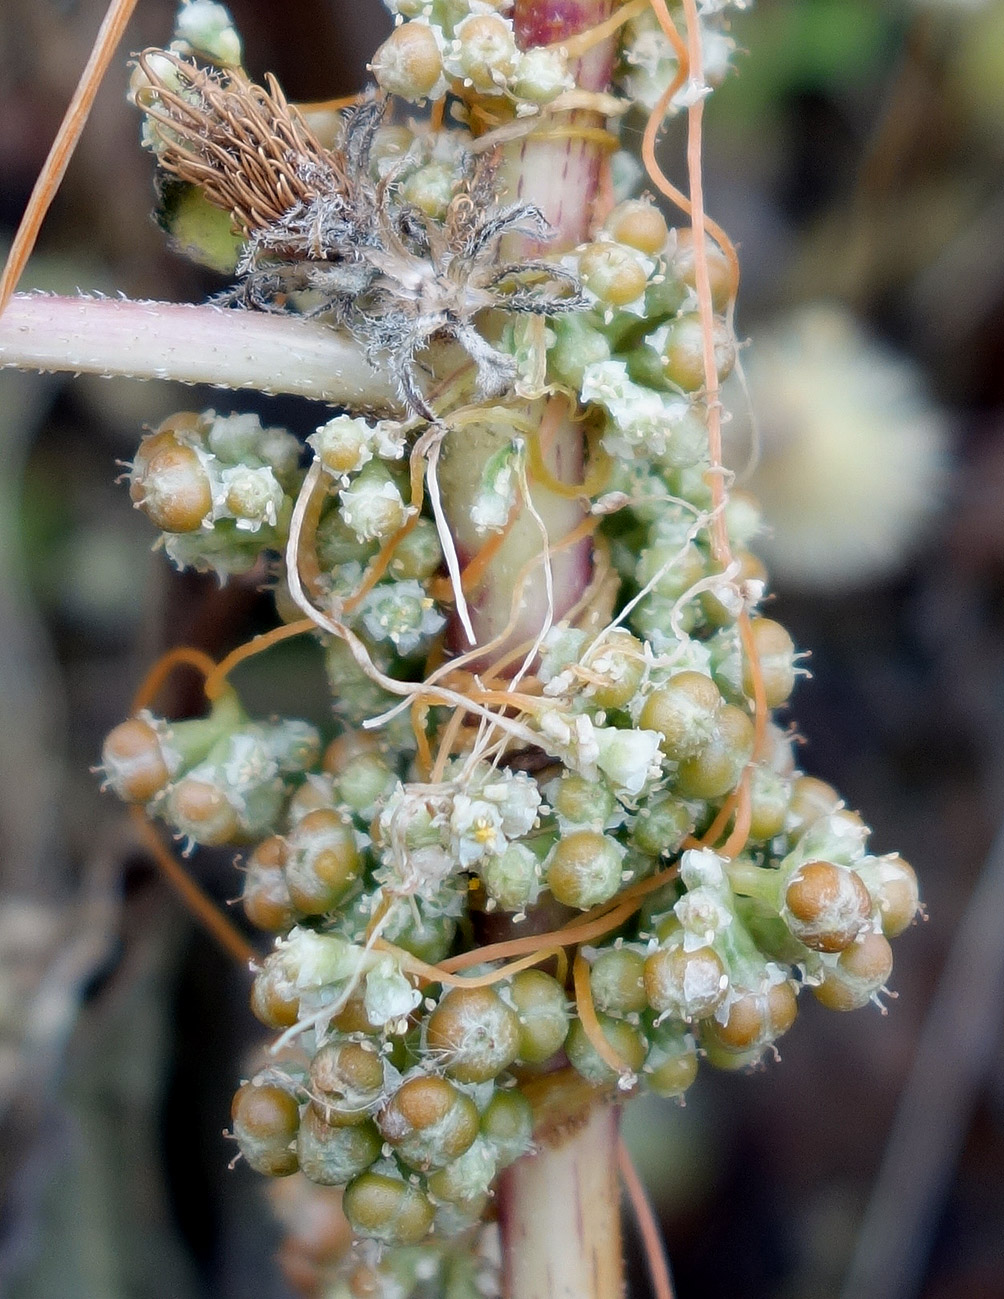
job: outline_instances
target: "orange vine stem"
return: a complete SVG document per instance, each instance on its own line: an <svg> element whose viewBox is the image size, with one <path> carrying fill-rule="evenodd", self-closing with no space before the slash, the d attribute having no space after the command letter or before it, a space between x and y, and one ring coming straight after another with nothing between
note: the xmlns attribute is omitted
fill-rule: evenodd
<svg viewBox="0 0 1004 1299"><path fill-rule="evenodd" d="M312 619L304 618L293 623L285 624L266 633L256 636L227 655L220 663L216 665L206 679L204 690L207 699L214 703L228 687L227 678L234 668L240 663L266 651L274 645L316 629Z"/></svg>
<svg viewBox="0 0 1004 1299"><path fill-rule="evenodd" d="M191 646L180 646L167 651L149 669L134 696L131 710L134 714L150 706L156 698L162 687L176 666L183 665L192 667L201 673L208 680L216 670L216 662L205 652Z"/></svg>
<svg viewBox="0 0 1004 1299"><path fill-rule="evenodd" d="M163 874L187 907L226 952L244 967L258 960L258 953L184 869L163 843L141 807L131 806L129 813L138 834Z"/></svg>
<svg viewBox="0 0 1004 1299"><path fill-rule="evenodd" d="M604 1062L619 1075L627 1075L633 1072L625 1060L607 1039L600 1024L593 1001L590 982L590 967L582 953L576 953L572 966L576 1011L584 1031L594 1049Z"/></svg>
<svg viewBox="0 0 1004 1299"><path fill-rule="evenodd" d="M622 1182L629 1198L644 1248L655 1299L674 1299L674 1289L658 1224L647 1194L623 1138L619 1138L617 1152L618 1166Z"/></svg>

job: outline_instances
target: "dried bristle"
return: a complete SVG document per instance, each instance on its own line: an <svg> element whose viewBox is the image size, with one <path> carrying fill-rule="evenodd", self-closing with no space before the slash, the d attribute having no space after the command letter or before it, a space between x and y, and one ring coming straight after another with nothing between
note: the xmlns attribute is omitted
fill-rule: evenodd
<svg viewBox="0 0 1004 1299"><path fill-rule="evenodd" d="M135 97L157 138L158 164L182 181L199 186L210 202L230 213L235 223L249 236L279 221L294 208L324 193L345 191L345 179L339 157L323 147L296 108L289 104L275 79L267 74L267 89L252 82L240 70L207 70L168 51L150 48L138 56L138 64L149 84L138 89ZM163 59L173 64L183 88L179 91L166 83L155 67Z"/></svg>

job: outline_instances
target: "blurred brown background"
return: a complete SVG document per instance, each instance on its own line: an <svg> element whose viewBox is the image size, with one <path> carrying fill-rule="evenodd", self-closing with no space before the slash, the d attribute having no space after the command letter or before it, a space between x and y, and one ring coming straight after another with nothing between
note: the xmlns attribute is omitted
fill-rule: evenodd
<svg viewBox="0 0 1004 1299"><path fill-rule="evenodd" d="M680 1299L1004 1296L1004 1061L1000 1007L1004 964L1004 848L992 846L1004 799L1004 185L1004 3L867 0L765 0L735 21L739 71L708 109L708 207L740 244L745 276L738 319L762 421L763 465L753 484L772 510L773 612L812 655L794 703L806 769L835 783L874 827L877 851L900 850L919 870L930 919L900 939L889 1011L838 1016L807 1003L778 1064L746 1077L703 1071L684 1108L643 1100L628 1110L627 1130L662 1214ZM307 405L158 386L1 373L0 386L0 1004L0 1291L22 1299L269 1298L288 1294L271 1258L279 1237L255 1177L226 1167L228 1098L258 1035L246 1007L246 982L194 927L131 843L118 807L100 797L89 769L145 668L165 644L188 640L218 652L245 638L268 612L255 588L172 575L115 477L144 426L181 407L255 409L303 434L317 422ZM152 160L139 149L123 59L115 65L43 234L28 280L39 287L197 300L221 286L171 253L152 221ZM6 0L0 10L0 237L9 239L101 17L96 0ZM234 0L252 71L274 70L292 98L317 99L355 89L389 19L378 0ZM323 686L311 652L289 650L244 680L253 706L323 715ZM173 4L142 0L127 41L130 50L169 39ZM199 855L197 871L221 901L237 891L228 856ZM663 147L668 170L681 173L680 133L671 126ZM171 708L196 706L180 677ZM785 520L804 542L785 553Z"/></svg>

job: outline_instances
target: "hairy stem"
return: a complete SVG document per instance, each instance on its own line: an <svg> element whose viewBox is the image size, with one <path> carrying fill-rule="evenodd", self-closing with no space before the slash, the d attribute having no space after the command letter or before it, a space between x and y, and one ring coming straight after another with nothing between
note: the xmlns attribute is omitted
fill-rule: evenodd
<svg viewBox="0 0 1004 1299"><path fill-rule="evenodd" d="M215 306L16 294L0 318L0 366L205 384L232 389L249 388L270 393L294 394L359 410L390 412L400 409L389 369L374 369L355 340L324 325L296 318L222 309Z"/></svg>

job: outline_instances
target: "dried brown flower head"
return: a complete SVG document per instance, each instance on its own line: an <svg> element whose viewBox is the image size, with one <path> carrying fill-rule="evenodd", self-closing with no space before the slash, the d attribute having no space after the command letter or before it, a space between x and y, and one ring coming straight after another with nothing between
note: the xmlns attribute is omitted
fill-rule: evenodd
<svg viewBox="0 0 1004 1299"><path fill-rule="evenodd" d="M539 260L506 263L499 252L503 236L516 231L541 239L548 229L540 210L525 204L501 206L496 202L496 159L490 153L469 159L443 219L429 217L401 197L395 172L378 179L371 169L372 142L385 114L385 100L372 95L347 113L337 146L325 149L270 75L267 89L253 83L241 71L207 69L169 52L149 49L137 58L144 81L134 95L147 120L149 142L163 171L201 189L210 202L228 212L246 241L240 265L241 283L224 297L229 304L266 310L284 310L291 294L305 295L300 309L347 329L373 354L390 354L403 402L415 413L434 419L418 381L417 353L434 337L454 337L475 361L481 393L496 396L512 384L515 360L491 344L476 327L475 316L488 308L553 315L584 306L575 278L561 267Z"/></svg>

